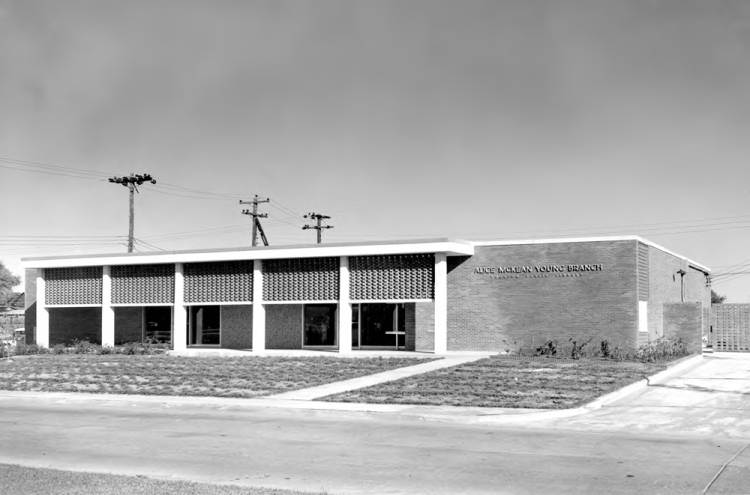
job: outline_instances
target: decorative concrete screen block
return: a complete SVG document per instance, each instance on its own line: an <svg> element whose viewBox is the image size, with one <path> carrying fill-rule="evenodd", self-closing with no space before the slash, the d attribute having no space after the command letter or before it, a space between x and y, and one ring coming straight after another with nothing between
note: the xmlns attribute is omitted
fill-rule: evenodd
<svg viewBox="0 0 750 495"><path fill-rule="evenodd" d="M350 296L352 300L387 300L432 299L434 292L434 254L410 254L408 255L391 255L355 256L350 258Z"/></svg>
<svg viewBox="0 0 750 495"><path fill-rule="evenodd" d="M744 303L737 303L733 304L712 304L712 330L711 342L715 351L750 351L750 304Z"/></svg>
<svg viewBox="0 0 750 495"><path fill-rule="evenodd" d="M49 305L97 305L102 303L102 267L73 267L69 268L45 268L44 275L46 281L45 288L45 302Z"/></svg>
<svg viewBox="0 0 750 495"><path fill-rule="evenodd" d="M253 261L229 261L225 262L192 263L184 265L185 291L185 301L193 303L202 302L252 302L253 278Z"/></svg>
<svg viewBox="0 0 750 495"><path fill-rule="evenodd" d="M639 241L637 249L637 271L638 297L639 301L649 301L650 285L649 276L650 270L649 247Z"/></svg>
<svg viewBox="0 0 750 495"><path fill-rule="evenodd" d="M313 258L268 260L263 262L263 297L265 301L314 301L337 300L339 296L339 260L336 256L325 258Z"/></svg>
<svg viewBox="0 0 750 495"><path fill-rule="evenodd" d="M146 304L163 303L172 304L174 297L174 277L175 269L173 264L113 266L111 271L112 283L112 304Z"/></svg>

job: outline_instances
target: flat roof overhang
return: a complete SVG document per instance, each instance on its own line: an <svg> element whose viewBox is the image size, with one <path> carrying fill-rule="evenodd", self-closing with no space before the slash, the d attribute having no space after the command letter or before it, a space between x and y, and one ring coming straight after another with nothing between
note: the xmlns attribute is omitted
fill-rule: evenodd
<svg viewBox="0 0 750 495"><path fill-rule="evenodd" d="M448 256L470 256L474 254L474 244L464 240L438 239L407 241L389 241L369 243L346 243L293 246L273 246L249 248L231 248L203 250L166 251L160 252L113 254L78 255L47 257L30 257L21 259L23 268L54 268L87 266L161 264L248 260L356 256L432 253L444 253Z"/></svg>

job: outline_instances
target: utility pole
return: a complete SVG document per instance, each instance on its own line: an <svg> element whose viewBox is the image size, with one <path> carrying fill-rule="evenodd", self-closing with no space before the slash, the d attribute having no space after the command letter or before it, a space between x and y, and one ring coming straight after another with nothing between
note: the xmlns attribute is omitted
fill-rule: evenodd
<svg viewBox="0 0 750 495"><path fill-rule="evenodd" d="M258 205L261 203L266 203L270 202L270 198L260 199L256 193L251 201L244 201L240 200L239 203L242 204L252 205L252 210L246 209L242 210L242 214L248 215L252 215L252 247L257 247L257 237L258 231L260 231L263 242L265 246L268 246L268 242L259 220L259 218L268 218L268 213L258 213Z"/></svg>
<svg viewBox="0 0 750 495"><path fill-rule="evenodd" d="M303 216L305 218L316 219L316 225L309 225L307 224L302 227L303 230L311 229L315 229L317 232L317 244L321 244L322 240L322 230L327 229L334 228L330 225L322 225L322 221L331 218L330 216L312 212L308 213Z"/></svg>
<svg viewBox="0 0 750 495"><path fill-rule="evenodd" d="M109 183L115 183L120 184L129 189L129 225L128 248L128 253L132 253L134 246L134 192L139 192L137 186L142 185L145 181L156 185L156 181L149 173L139 174L135 174L132 173L128 176L108 178Z"/></svg>

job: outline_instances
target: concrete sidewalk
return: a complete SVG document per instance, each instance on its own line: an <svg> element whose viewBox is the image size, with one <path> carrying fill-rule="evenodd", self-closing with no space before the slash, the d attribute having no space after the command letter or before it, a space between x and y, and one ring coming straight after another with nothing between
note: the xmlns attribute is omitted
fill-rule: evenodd
<svg viewBox="0 0 750 495"><path fill-rule="evenodd" d="M429 372L444 368L456 366L488 357L493 353L481 354L472 353L468 355L458 355L445 357L437 360L410 366L390 370L375 374L308 388L274 395L266 398L272 400L299 400L310 401L327 396L367 387L412 376Z"/></svg>

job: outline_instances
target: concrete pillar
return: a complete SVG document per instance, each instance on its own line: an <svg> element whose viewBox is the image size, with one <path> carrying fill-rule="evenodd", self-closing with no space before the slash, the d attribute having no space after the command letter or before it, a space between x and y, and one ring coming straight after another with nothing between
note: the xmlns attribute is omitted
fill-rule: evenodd
<svg viewBox="0 0 750 495"><path fill-rule="evenodd" d="M435 253L434 292L434 354L445 354L447 351L447 258L445 253Z"/></svg>
<svg viewBox="0 0 750 495"><path fill-rule="evenodd" d="M111 303L111 266L103 266L102 282L101 333L101 345L111 347L115 346L115 320L114 309Z"/></svg>
<svg viewBox="0 0 750 495"><path fill-rule="evenodd" d="M253 271L253 305L252 318L252 348L253 352L261 352L265 351L266 330L265 319L265 308L263 304L263 283L262 260L254 260Z"/></svg>
<svg viewBox="0 0 750 495"><path fill-rule="evenodd" d="M49 312L46 306L44 269L39 269L37 273L36 282L36 327L35 338L37 346L49 347Z"/></svg>
<svg viewBox="0 0 750 495"><path fill-rule="evenodd" d="M187 308L184 302L184 265L181 263L175 263L174 294L173 319L172 346L174 351L184 351L187 347Z"/></svg>
<svg viewBox="0 0 750 495"><path fill-rule="evenodd" d="M339 292L338 315L337 327L338 331L338 341L339 353L351 354L352 348L352 309L350 301L349 270L349 258L346 256L340 256L339 283L340 288Z"/></svg>

